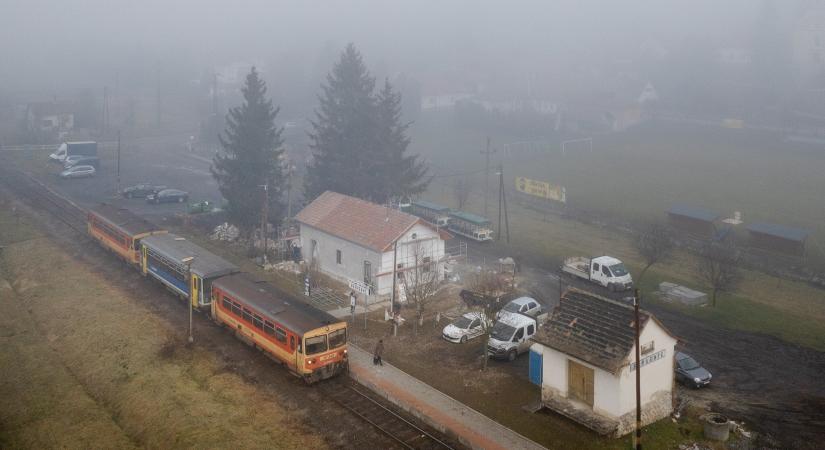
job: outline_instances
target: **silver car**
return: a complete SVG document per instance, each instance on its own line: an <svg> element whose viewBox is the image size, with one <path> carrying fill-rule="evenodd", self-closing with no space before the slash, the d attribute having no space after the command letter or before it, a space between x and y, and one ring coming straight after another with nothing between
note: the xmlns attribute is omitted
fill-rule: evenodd
<svg viewBox="0 0 825 450"><path fill-rule="evenodd" d="M89 177L94 176L96 172L95 168L89 165L76 165L65 170L60 173L60 178L76 178Z"/></svg>

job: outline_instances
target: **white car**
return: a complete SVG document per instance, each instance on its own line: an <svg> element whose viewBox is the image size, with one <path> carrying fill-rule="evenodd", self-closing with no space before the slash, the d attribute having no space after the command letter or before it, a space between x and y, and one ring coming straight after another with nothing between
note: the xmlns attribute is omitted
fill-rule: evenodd
<svg viewBox="0 0 825 450"><path fill-rule="evenodd" d="M74 178L89 177L94 176L96 172L95 168L89 165L77 165L69 168L61 172L60 175L61 178Z"/></svg>
<svg viewBox="0 0 825 450"><path fill-rule="evenodd" d="M501 317L502 313L519 313L534 317L538 316L541 312L541 307L537 300L530 297L519 297L507 303L496 316L497 319Z"/></svg>
<svg viewBox="0 0 825 450"><path fill-rule="evenodd" d="M465 343L469 340L482 335L484 331L483 324L484 314L480 312L470 312L462 315L449 324L443 329L442 336L445 340L455 343Z"/></svg>

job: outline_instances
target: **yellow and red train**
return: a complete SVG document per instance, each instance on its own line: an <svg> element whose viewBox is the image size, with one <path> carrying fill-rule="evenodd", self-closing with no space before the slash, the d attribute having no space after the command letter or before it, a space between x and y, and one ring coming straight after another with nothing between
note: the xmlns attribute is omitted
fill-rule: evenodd
<svg viewBox="0 0 825 450"><path fill-rule="evenodd" d="M208 311L212 319L232 330L236 337L260 349L284 365L293 373L310 383L336 376L347 369L347 323L288 294L268 283L255 280L250 274L241 272L238 267L188 240L156 226L128 210L105 204L89 209L87 216L87 232L105 248L111 251L137 269L145 276L151 276L198 309Z"/></svg>

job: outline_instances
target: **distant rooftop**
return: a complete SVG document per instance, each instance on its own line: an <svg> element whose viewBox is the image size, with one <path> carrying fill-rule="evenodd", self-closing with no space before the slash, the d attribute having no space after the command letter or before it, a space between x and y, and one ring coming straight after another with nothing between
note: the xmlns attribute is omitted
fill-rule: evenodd
<svg viewBox="0 0 825 450"><path fill-rule="evenodd" d="M451 216L479 225L485 225L490 223L490 220L484 217L474 214L462 211L451 211Z"/></svg>
<svg viewBox="0 0 825 450"><path fill-rule="evenodd" d="M702 221L711 222L717 220L720 216L718 213L705 209L682 204L674 204L667 213L669 214L682 216Z"/></svg>
<svg viewBox="0 0 825 450"><path fill-rule="evenodd" d="M445 206L424 200L417 200L412 202L412 204L418 206L436 211L443 212L447 212L451 209Z"/></svg>
<svg viewBox="0 0 825 450"><path fill-rule="evenodd" d="M764 223L756 223L748 225L747 229L753 233L759 233L773 236L792 241L801 242L805 240L809 234L809 230L798 228L785 226L776 224Z"/></svg>

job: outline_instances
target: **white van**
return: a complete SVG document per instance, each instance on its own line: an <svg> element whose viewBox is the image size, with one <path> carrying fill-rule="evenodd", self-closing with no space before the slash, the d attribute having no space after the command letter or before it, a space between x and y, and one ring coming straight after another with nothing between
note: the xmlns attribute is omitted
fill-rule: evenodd
<svg viewBox="0 0 825 450"><path fill-rule="evenodd" d="M505 359L509 361L513 360L520 354L529 350L530 344L530 339L537 333L538 323L535 318L520 313L502 312L491 331L487 348L488 356L497 359Z"/></svg>

